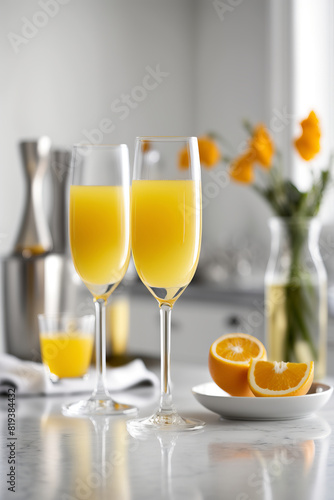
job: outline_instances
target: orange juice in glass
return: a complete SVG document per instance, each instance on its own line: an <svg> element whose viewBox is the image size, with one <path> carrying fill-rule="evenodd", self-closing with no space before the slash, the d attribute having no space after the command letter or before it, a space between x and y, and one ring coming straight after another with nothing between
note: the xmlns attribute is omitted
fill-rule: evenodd
<svg viewBox="0 0 334 500"><path fill-rule="evenodd" d="M51 380L54 382L61 378L66 378L83 377L87 372L91 362L94 340L94 329L95 319L93 315L90 315L77 318L73 318L65 314L46 314L38 316L40 333L40 342L42 361L48 372Z"/></svg>
<svg viewBox="0 0 334 500"><path fill-rule="evenodd" d="M135 264L140 278L159 302L166 302L172 306L191 280L197 267L200 251L201 220L191 214L192 207L195 207L198 188L194 180L134 180L132 184L132 241ZM159 294L159 290L164 290L164 298Z"/></svg>
<svg viewBox="0 0 334 500"><path fill-rule="evenodd" d="M129 236L126 221L127 217L123 186L91 186L71 185L70 190L70 241L73 260L76 270L87 287L97 298L110 295L110 290L104 285L110 283L117 284L121 281L127 269L130 255Z"/></svg>

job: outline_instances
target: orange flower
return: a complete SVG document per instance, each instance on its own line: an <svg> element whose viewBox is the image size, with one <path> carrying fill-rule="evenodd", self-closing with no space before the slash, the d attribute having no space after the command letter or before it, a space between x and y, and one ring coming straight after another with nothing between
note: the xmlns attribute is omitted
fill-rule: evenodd
<svg viewBox="0 0 334 500"><path fill-rule="evenodd" d="M142 143L142 153L146 153L147 152L151 149L151 145L150 141L146 140L143 140Z"/></svg>
<svg viewBox="0 0 334 500"><path fill-rule="evenodd" d="M215 142L211 138L204 136L200 138L199 137L198 141L200 161L203 166L207 168L211 168L217 164L221 160L221 155L219 150Z"/></svg>
<svg viewBox="0 0 334 500"><path fill-rule="evenodd" d="M300 137L294 141L294 144L301 157L306 161L313 159L320 150L320 141L321 133L319 125L319 121L314 111L311 111L307 118L300 122L302 129L302 133Z"/></svg>
<svg viewBox="0 0 334 500"><path fill-rule="evenodd" d="M230 168L229 174L231 178L235 181L242 183L249 184L253 182L254 178L254 152L251 150L249 150L239 156L235 159L233 161Z"/></svg>
<svg viewBox="0 0 334 500"><path fill-rule="evenodd" d="M186 147L179 151L179 154L178 165L180 169L184 170L189 168L189 162L190 164L189 157L189 153L187 147Z"/></svg>
<svg viewBox="0 0 334 500"><path fill-rule="evenodd" d="M206 136L198 138L198 142L200 161L202 166L209 169L216 165L221 159L221 155L219 150L215 142L210 138ZM189 154L187 148L183 148L179 153L179 169L185 169L189 168Z"/></svg>
<svg viewBox="0 0 334 500"><path fill-rule="evenodd" d="M271 168L271 163L272 157L274 153L274 145L269 134L264 125L260 124L255 127L253 135L249 142L250 149L253 153L253 157L254 161L258 163L262 166L268 169Z"/></svg>

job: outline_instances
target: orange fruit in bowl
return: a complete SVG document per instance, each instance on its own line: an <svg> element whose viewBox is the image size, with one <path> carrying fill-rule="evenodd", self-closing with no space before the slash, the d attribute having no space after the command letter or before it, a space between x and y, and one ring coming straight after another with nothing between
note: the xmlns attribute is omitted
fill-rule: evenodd
<svg viewBox="0 0 334 500"><path fill-rule="evenodd" d="M231 333L219 337L210 347L208 364L210 373L213 380L219 387L228 393L233 396L252 397L253 394L249 387L247 378L249 366L252 359L260 360L261 359L266 359L266 351L264 345L255 337L248 334L240 333Z"/></svg>
<svg viewBox="0 0 334 500"><path fill-rule="evenodd" d="M314 375L314 362L312 361L305 363L297 363L257 360L252 360L248 373L248 380L249 386L255 396L264 397L272 397L293 396L306 395L313 381Z"/></svg>

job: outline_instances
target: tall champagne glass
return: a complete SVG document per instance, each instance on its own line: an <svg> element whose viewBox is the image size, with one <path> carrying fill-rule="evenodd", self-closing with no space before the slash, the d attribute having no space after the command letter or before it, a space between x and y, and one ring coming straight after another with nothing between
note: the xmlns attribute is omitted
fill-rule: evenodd
<svg viewBox="0 0 334 500"><path fill-rule="evenodd" d="M73 146L72 159L73 174L70 190L69 224L71 252L75 268L84 283L93 296L95 305L96 319L96 379L95 388L90 398L64 406L65 413L84 415L111 415L135 412L136 408L113 401L106 387L106 338L105 307L107 299L124 277L129 262L130 252L130 214L129 157L127 145L81 145Z"/></svg>
<svg viewBox="0 0 334 500"><path fill-rule="evenodd" d="M204 422L179 416L172 401L170 370L171 312L175 303L192 279L197 268L201 243L201 187L200 166L197 137L139 137L136 142L134 172L132 185L131 216L133 258L139 277L158 302L160 310L161 357L161 388L160 405L155 414L147 418L128 421L128 430L133 435L144 430L190 430L202 428Z"/></svg>

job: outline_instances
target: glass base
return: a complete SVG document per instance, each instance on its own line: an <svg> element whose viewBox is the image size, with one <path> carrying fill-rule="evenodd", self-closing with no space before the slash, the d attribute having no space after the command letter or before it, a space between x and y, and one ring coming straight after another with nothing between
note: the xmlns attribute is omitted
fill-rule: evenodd
<svg viewBox="0 0 334 500"><path fill-rule="evenodd" d="M110 398L106 399L97 399L91 398L87 400L82 400L62 406L63 414L71 416L110 416L115 415L134 414L138 411L136 407L130 405L118 403L114 401Z"/></svg>
<svg viewBox="0 0 334 500"><path fill-rule="evenodd" d="M149 433L157 431L176 432L200 430L205 426L205 422L197 419L181 417L178 413L174 412L170 413L164 413L159 411L149 417L127 421L127 427L128 431L133 437L137 437L145 433Z"/></svg>

